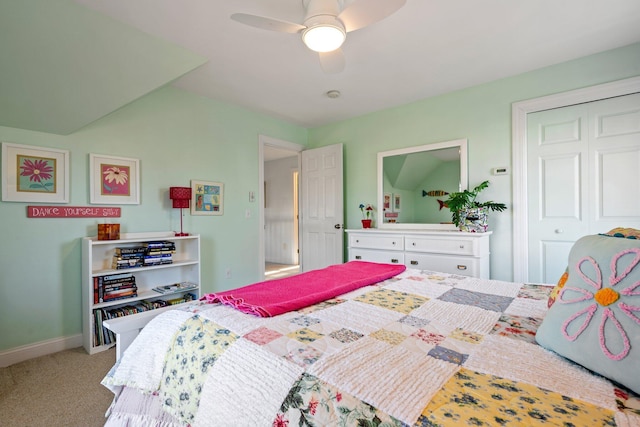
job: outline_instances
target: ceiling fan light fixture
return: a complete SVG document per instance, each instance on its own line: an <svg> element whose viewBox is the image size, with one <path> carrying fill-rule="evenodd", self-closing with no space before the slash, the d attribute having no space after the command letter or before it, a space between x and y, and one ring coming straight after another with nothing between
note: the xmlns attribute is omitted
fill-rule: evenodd
<svg viewBox="0 0 640 427"><path fill-rule="evenodd" d="M305 45L310 49L317 52L330 52L339 48L344 42L346 38L346 32L343 25L334 17L330 16L318 16L306 22L307 27L302 33L302 39Z"/></svg>

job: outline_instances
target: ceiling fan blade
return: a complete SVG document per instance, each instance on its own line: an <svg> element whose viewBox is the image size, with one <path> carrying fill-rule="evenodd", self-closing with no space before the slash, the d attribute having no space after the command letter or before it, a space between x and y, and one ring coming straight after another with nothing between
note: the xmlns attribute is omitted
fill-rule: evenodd
<svg viewBox="0 0 640 427"><path fill-rule="evenodd" d="M279 32L292 33L296 33L306 28L304 25L297 24L285 21L242 13L236 13L231 15L231 19L232 19L243 24L262 29Z"/></svg>
<svg viewBox="0 0 640 427"><path fill-rule="evenodd" d="M330 74L338 73L344 70L346 62L343 50L339 48L335 50L330 52L325 52L319 53L319 57L322 69L325 73Z"/></svg>
<svg viewBox="0 0 640 427"><path fill-rule="evenodd" d="M372 24L381 20L391 15L403 6L407 0L357 0L345 8L338 16L345 26L346 32L354 31Z"/></svg>

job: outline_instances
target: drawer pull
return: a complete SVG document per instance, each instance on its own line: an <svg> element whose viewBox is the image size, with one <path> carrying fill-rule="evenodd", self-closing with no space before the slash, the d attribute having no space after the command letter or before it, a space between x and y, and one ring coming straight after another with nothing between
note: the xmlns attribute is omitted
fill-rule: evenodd
<svg viewBox="0 0 640 427"><path fill-rule="evenodd" d="M463 245L458 246L461 248L459 249L463 249L466 247Z"/></svg>
<svg viewBox="0 0 640 427"><path fill-rule="evenodd" d="M359 243L359 240L357 239L354 241L357 243Z"/></svg>
<svg viewBox="0 0 640 427"><path fill-rule="evenodd" d="M412 246L414 246L415 248L416 244L415 241L414 243L413 241Z"/></svg>
<svg viewBox="0 0 640 427"><path fill-rule="evenodd" d="M357 260L359 260L363 258L359 255L356 255L355 258Z"/></svg>
<svg viewBox="0 0 640 427"><path fill-rule="evenodd" d="M467 268L467 266L465 265L457 265L457 269L460 270L466 270Z"/></svg>
<svg viewBox="0 0 640 427"><path fill-rule="evenodd" d="M394 263L398 263L398 259L391 259L391 262Z"/></svg>
<svg viewBox="0 0 640 427"><path fill-rule="evenodd" d="M392 245L396 245L396 242L394 241L393 240Z"/></svg>
<svg viewBox="0 0 640 427"><path fill-rule="evenodd" d="M411 265L418 265L418 261L412 260L410 262Z"/></svg>

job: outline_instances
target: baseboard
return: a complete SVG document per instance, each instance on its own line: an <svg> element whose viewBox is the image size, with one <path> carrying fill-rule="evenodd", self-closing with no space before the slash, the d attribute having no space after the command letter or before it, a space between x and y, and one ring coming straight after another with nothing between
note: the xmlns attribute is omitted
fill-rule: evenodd
<svg viewBox="0 0 640 427"><path fill-rule="evenodd" d="M75 348L82 346L82 334L78 334L71 336L57 338L23 346L0 352L0 368L2 368L27 360L65 350Z"/></svg>

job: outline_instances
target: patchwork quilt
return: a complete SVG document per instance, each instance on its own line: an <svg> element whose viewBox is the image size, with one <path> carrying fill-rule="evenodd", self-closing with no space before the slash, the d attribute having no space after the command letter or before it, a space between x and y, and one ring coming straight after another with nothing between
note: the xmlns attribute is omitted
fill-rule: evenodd
<svg viewBox="0 0 640 427"><path fill-rule="evenodd" d="M397 276L306 308L266 319L246 314L222 304L196 304L189 309L164 312L149 323L102 382L116 394L106 426L339 426L640 426L640 400L631 392L535 344L535 332L545 314L551 287L480 279L434 272L409 269Z"/></svg>

